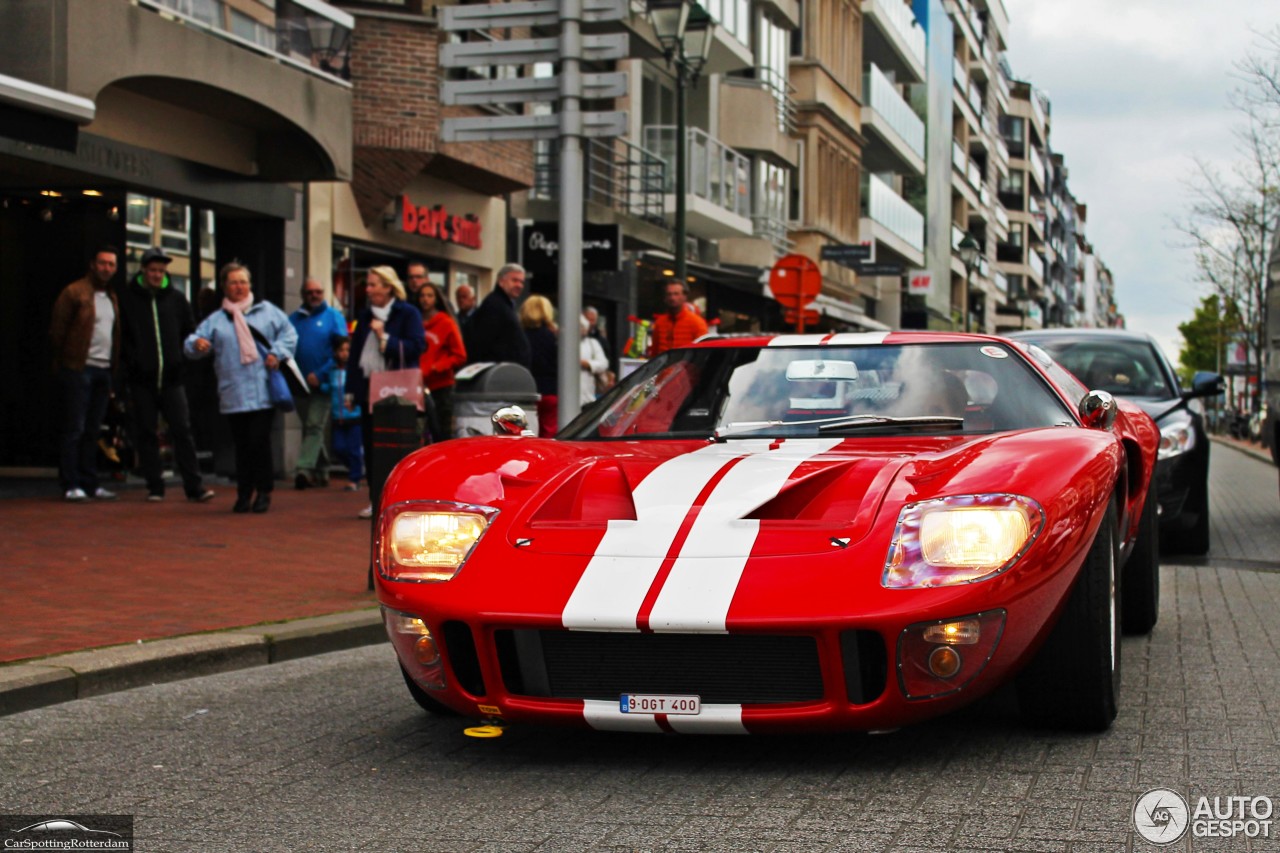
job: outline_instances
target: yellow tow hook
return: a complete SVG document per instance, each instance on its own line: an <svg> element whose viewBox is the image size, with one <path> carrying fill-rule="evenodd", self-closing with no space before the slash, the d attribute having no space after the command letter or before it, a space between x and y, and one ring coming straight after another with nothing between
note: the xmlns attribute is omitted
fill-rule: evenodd
<svg viewBox="0 0 1280 853"><path fill-rule="evenodd" d="M485 717L484 725L474 726L469 726L462 730L462 734L464 734L470 738L500 738L507 730L502 721L495 717Z"/></svg>

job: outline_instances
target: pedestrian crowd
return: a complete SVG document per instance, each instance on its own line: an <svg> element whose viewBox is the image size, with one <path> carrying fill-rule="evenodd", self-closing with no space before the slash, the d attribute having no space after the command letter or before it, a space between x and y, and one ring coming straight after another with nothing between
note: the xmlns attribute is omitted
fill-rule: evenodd
<svg viewBox="0 0 1280 853"><path fill-rule="evenodd" d="M170 256L159 246L142 252L137 272L116 287L119 252L106 244L92 252L85 276L64 287L53 307L50 338L64 415L58 477L67 502L116 499L99 476L100 435L105 421L121 422L135 451L134 466L145 482L148 502L165 501L164 435L186 499L204 504L216 496L205 484L195 444L207 410L199 394L188 401L190 370L202 360L212 364L218 410L225 420L234 457L235 513L268 512L275 478L274 437L277 411L296 411L300 434L293 481L298 490L328 486L334 462L346 470L345 490L358 491L374 473L374 407L389 395L419 404L421 444L445 441L456 435L454 395L458 372L466 366L510 361L528 370L537 389L539 436L554 436L559 421L558 324L554 303L542 294L524 295L528 273L517 263L499 268L491 291L481 299L470 284L458 283L451 302L445 288L422 261L407 264L403 283L393 266L373 266L364 273L364 305L352 323L328 299L326 284L312 275L301 285L301 305L290 314L255 294L252 272L236 260L218 270L217 291L201 291L199 321L185 292L169 278ZM586 406L616 383L617 369L598 309L588 305L579 318L580 402ZM688 287L672 281L664 288L665 311L654 318L649 355L686 345L707 332L707 324L688 302ZM370 518L372 504L358 515Z"/></svg>

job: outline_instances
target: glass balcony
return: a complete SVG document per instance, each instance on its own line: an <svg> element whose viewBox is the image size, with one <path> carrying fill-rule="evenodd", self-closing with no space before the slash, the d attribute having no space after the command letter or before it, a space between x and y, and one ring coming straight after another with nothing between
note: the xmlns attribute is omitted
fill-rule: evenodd
<svg viewBox="0 0 1280 853"><path fill-rule="evenodd" d="M962 174L967 173L968 163L968 159L963 148L958 141L953 140L952 153L953 165L956 170Z"/></svg>
<svg viewBox="0 0 1280 853"><path fill-rule="evenodd" d="M1038 149L1031 147L1029 151L1030 169L1037 182L1041 187L1045 187L1045 172L1043 159L1040 155Z"/></svg>
<svg viewBox="0 0 1280 853"><path fill-rule="evenodd" d="M1042 283L1044 279L1044 260L1034 251L1028 251L1028 264L1036 276Z"/></svg>
<svg viewBox="0 0 1280 853"><path fill-rule="evenodd" d="M685 140L686 174L686 192L744 218L751 217L750 162L748 158L698 128L687 128ZM676 151L675 144L677 130L676 126L652 125L644 127L644 148L662 158L670 167L674 167ZM664 192L673 194L675 179L674 168L667 168Z"/></svg>
<svg viewBox="0 0 1280 853"><path fill-rule="evenodd" d="M920 157L925 156L925 125L887 77L875 64L869 66L869 73L864 76L864 86L867 105L883 118L888 125L907 145L910 150Z"/></svg>
<svg viewBox="0 0 1280 853"><path fill-rule="evenodd" d="M355 22L352 16L320 0L145 0L136 0L137 4L206 30L219 37L312 73L343 81L349 81L350 37Z"/></svg>
<svg viewBox="0 0 1280 853"><path fill-rule="evenodd" d="M969 85L969 80L968 75L958 57L953 58L953 81L955 86L962 96L967 97Z"/></svg>
<svg viewBox="0 0 1280 853"><path fill-rule="evenodd" d="M873 12L889 26L916 61L922 66L926 63L926 38L923 28L918 24L910 6L898 0L864 0L862 5L864 15Z"/></svg>
<svg viewBox="0 0 1280 853"><path fill-rule="evenodd" d="M900 196L887 184L874 175L867 175L868 185L864 194L866 215L918 251L923 251L924 243L924 216Z"/></svg>

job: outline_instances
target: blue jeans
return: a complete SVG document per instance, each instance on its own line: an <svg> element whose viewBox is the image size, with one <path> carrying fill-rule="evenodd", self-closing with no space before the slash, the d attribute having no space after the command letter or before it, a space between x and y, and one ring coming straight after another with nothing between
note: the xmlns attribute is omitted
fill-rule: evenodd
<svg viewBox="0 0 1280 853"><path fill-rule="evenodd" d="M98 438L110 398L112 387L110 369L87 366L82 370L73 370L63 367L59 368L58 376L62 392L65 416L60 457L60 477L64 491L79 488L92 495L99 486L96 462Z"/></svg>

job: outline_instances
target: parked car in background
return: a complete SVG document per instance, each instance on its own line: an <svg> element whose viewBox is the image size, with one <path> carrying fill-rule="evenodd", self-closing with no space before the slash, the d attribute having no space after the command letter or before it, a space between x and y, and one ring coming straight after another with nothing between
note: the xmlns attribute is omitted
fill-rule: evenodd
<svg viewBox="0 0 1280 853"><path fill-rule="evenodd" d="M1042 351L990 336L894 332L710 338L646 361L551 439L523 435L513 408L495 413L495 423L511 435L459 439L420 450L396 466L383 491L374 549L378 599L410 693L425 709L511 723L552 723L635 732L726 733L887 729L937 716L1013 681L1025 718L1038 725L1091 730L1107 729L1116 714L1121 632L1147 634L1159 615L1158 530L1151 488L1160 436L1152 420L1134 404L1088 389Z"/></svg>
<svg viewBox="0 0 1280 853"><path fill-rule="evenodd" d="M1198 399L1222 393L1222 377L1212 372L1196 373L1191 389L1181 389L1174 368L1151 336L1127 330L1105 329L1049 329L1014 333L1009 337L1040 346L1091 390L1103 390L1136 403L1153 418L1162 433L1156 475L1162 547L1165 552L1201 555L1209 550L1210 505L1208 491L1209 450L1203 406Z"/></svg>

